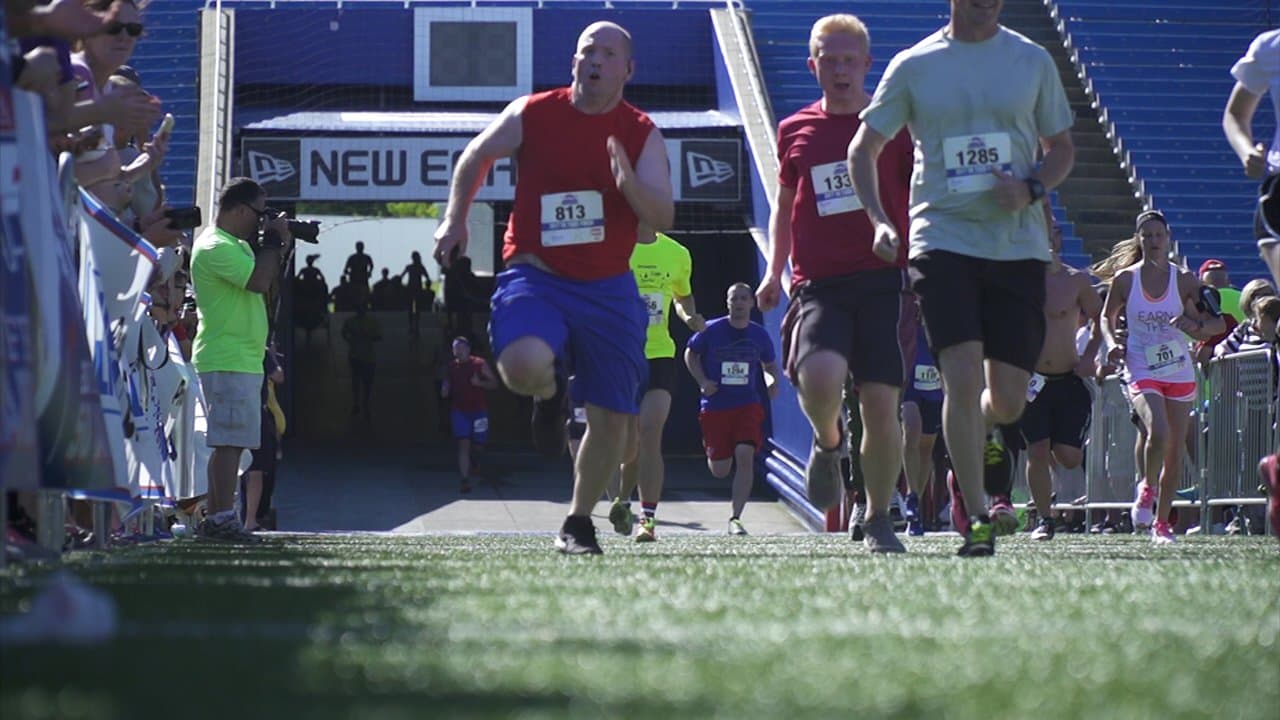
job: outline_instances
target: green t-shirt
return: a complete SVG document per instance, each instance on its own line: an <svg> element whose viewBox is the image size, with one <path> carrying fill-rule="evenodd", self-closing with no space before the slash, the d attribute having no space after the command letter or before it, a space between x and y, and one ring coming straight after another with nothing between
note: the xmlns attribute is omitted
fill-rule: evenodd
<svg viewBox="0 0 1280 720"><path fill-rule="evenodd" d="M1238 323L1242 323L1244 320L1242 309L1240 303L1241 291L1235 288L1218 288L1220 299L1220 309L1223 314L1231 315Z"/></svg>
<svg viewBox="0 0 1280 720"><path fill-rule="evenodd" d="M255 256L249 243L211 225L194 242L191 263L192 278L198 308L199 326L193 345L193 361L198 372L237 372L261 374L268 330L264 296L245 288L255 266Z"/></svg>
<svg viewBox="0 0 1280 720"><path fill-rule="evenodd" d="M675 343L670 334L668 317L673 296L686 297L692 294L690 282L692 265L689 251L673 239L658 232L655 242L648 244L636 243L630 261L630 266L636 279L640 294L646 305L648 316L647 336L645 350L647 359L675 357L676 352Z"/></svg>
<svg viewBox="0 0 1280 720"><path fill-rule="evenodd" d="M1040 138L1054 136L1070 128L1074 119L1057 69L1047 50L1021 35L1002 26L994 36L982 42L955 42L943 29L896 55L889 64L868 107L861 114L862 121L887 138L893 138L905 124L916 143L916 161L912 177L909 254L913 258L931 249L996 260L1051 259L1043 210L1035 203L1012 213L999 208L990 189L994 181L993 168L1022 179L1030 176L1036 165Z"/></svg>

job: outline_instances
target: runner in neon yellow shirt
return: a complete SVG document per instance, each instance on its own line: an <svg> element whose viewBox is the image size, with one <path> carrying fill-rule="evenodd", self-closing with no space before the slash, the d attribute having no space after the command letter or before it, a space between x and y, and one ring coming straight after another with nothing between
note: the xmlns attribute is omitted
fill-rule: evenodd
<svg viewBox="0 0 1280 720"><path fill-rule="evenodd" d="M690 284L692 265L689 251L670 237L642 226L630 262L642 298L647 306L649 319L645 352L649 367L648 383L640 408L637 456L632 460L622 464L621 490L610 509L610 519L619 535L630 533L634 518L629 505L631 494L638 486L643 514L635 536L637 542L655 541L655 516L664 480L664 467L661 444L663 430L669 414L676 373L676 345L669 331L669 313L673 303L678 317L694 332L705 329L705 319L697 312Z"/></svg>

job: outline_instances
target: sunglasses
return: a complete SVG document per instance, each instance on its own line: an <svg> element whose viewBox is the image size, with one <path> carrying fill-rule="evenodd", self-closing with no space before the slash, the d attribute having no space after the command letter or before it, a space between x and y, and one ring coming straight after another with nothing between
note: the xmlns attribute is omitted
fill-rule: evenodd
<svg viewBox="0 0 1280 720"><path fill-rule="evenodd" d="M112 36L119 35L122 31L127 32L130 37L138 37L143 33L144 25L136 22L124 23L114 21L105 26L105 33Z"/></svg>

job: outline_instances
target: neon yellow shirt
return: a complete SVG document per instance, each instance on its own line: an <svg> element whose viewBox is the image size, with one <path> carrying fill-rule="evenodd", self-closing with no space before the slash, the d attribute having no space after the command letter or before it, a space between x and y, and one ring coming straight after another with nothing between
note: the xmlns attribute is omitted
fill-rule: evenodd
<svg viewBox="0 0 1280 720"><path fill-rule="evenodd" d="M673 296L686 297L692 294L690 282L692 269L691 256L687 249L668 236L658 233L655 242L650 244L636 244L630 259L630 266L636 279L640 294L648 309L648 322L645 352L648 359L676 357L676 345L669 332L668 319Z"/></svg>
<svg viewBox="0 0 1280 720"><path fill-rule="evenodd" d="M193 345L193 361L198 372L234 372L262 374L268 327L264 296L245 288L255 266L255 255L248 243L212 225L198 237L193 246L191 269L199 315L199 327Z"/></svg>

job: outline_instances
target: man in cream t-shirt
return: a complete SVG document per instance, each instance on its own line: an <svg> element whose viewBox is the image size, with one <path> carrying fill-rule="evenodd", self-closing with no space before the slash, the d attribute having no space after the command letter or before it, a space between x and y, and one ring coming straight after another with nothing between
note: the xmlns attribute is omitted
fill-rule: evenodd
<svg viewBox="0 0 1280 720"><path fill-rule="evenodd" d="M889 259L902 241L880 202L874 163L889 139L905 125L917 143L911 190L909 272L913 289L919 296L928 339L939 360L946 389L943 424L954 466L953 502L962 502L969 527L956 528L966 536L960 555L992 555L995 536L988 515L981 511L984 463L997 472L1011 472L1012 462L994 425L1015 421L1024 409L1027 385L1044 341L1045 270L1050 256L1045 218L1037 203L1068 176L1075 156L1070 133L1073 117L1054 62L1042 47L999 24L1000 1L988 7L961 0L952 0L949 24L891 60L869 106L861 114L863 124L850 146L849 159L854 186L876 228L875 252Z"/></svg>

